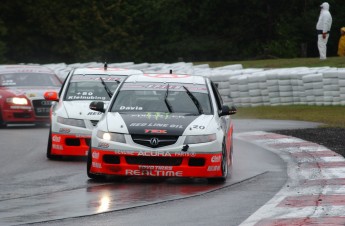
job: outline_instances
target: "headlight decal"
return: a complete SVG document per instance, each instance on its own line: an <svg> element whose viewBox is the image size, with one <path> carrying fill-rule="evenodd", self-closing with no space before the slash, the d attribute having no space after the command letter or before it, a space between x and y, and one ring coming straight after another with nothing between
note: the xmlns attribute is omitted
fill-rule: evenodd
<svg viewBox="0 0 345 226"><path fill-rule="evenodd" d="M184 143L185 144L191 144L204 143L211 142L216 140L216 134L210 134L206 135L192 135L186 136Z"/></svg>
<svg viewBox="0 0 345 226"><path fill-rule="evenodd" d="M57 122L61 123L62 124L73 126L77 127L86 128L84 120L78 119L62 118L64 117L58 116L57 118Z"/></svg>
<svg viewBox="0 0 345 226"><path fill-rule="evenodd" d="M126 143L124 134L116 133L105 132L100 130L98 130L97 133L97 137L104 140L117 142L122 143Z"/></svg>

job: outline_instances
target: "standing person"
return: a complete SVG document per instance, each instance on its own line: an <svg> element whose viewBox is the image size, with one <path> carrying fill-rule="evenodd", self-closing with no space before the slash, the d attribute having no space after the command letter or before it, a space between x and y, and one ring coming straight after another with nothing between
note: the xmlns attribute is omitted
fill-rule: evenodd
<svg viewBox="0 0 345 226"><path fill-rule="evenodd" d="M326 2L325 2L320 5L321 9L319 18L316 27L317 32L318 36L318 41L317 43L320 56L320 60L325 60L326 58L327 48L327 44L329 37L329 33L331 28L332 22L332 17L329 11L330 5Z"/></svg>
<svg viewBox="0 0 345 226"><path fill-rule="evenodd" d="M338 47L338 52L337 52L340 57L344 57L345 55L345 27L342 27L340 30L341 35L339 40Z"/></svg>

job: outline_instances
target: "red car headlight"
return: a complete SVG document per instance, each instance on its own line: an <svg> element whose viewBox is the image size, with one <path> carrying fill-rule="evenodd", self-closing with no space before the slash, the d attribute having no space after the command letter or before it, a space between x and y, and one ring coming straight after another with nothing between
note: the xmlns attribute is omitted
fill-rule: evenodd
<svg viewBox="0 0 345 226"><path fill-rule="evenodd" d="M28 105L28 103L29 103L27 99L23 97L9 97L11 98L7 98L6 101L7 103L15 105Z"/></svg>

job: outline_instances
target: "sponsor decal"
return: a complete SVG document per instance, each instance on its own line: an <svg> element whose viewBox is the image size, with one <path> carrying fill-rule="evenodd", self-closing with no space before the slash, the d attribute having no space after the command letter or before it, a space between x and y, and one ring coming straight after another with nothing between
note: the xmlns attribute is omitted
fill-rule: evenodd
<svg viewBox="0 0 345 226"><path fill-rule="evenodd" d="M207 171L211 172L212 171L220 171L220 166L208 166Z"/></svg>
<svg viewBox="0 0 345 226"><path fill-rule="evenodd" d="M153 170L148 169L140 170L134 170L126 169L125 172L126 175L139 176L159 176L176 177L182 177L183 175L183 171L171 171Z"/></svg>
<svg viewBox="0 0 345 226"><path fill-rule="evenodd" d="M148 170L146 169L153 170L163 170L168 171L166 170L171 170L174 168L171 166L160 166L144 165L140 165L138 166L141 170L143 169Z"/></svg>
<svg viewBox="0 0 345 226"><path fill-rule="evenodd" d="M216 155L218 156L212 156L211 161L213 163L217 163L221 161L221 155Z"/></svg>
<svg viewBox="0 0 345 226"><path fill-rule="evenodd" d="M170 113L162 113L158 112L154 113L150 112L145 113L147 114L133 114L129 116L139 118L145 118L149 119L153 118L157 120L160 119L183 119L186 117L182 115L170 115Z"/></svg>
<svg viewBox="0 0 345 226"><path fill-rule="evenodd" d="M153 129L145 129L145 133L154 134L166 134L167 132L167 130L163 130Z"/></svg>
<svg viewBox="0 0 345 226"><path fill-rule="evenodd" d="M62 145L52 144L52 148L58 150L63 150L64 149Z"/></svg>
<svg viewBox="0 0 345 226"><path fill-rule="evenodd" d="M80 134L76 134L75 137L78 138L89 138L92 136L88 135Z"/></svg>
<svg viewBox="0 0 345 226"><path fill-rule="evenodd" d="M135 155L135 152L134 151L124 150L115 150L115 154L122 155Z"/></svg>
<svg viewBox="0 0 345 226"><path fill-rule="evenodd" d="M92 152L92 158L95 159L99 159L100 153L98 152Z"/></svg>
<svg viewBox="0 0 345 226"><path fill-rule="evenodd" d="M60 128L59 131L61 133L69 133L72 131L68 128Z"/></svg>
<svg viewBox="0 0 345 226"><path fill-rule="evenodd" d="M98 147L103 148L109 148L109 144L108 143L100 142L99 141Z"/></svg>
<svg viewBox="0 0 345 226"><path fill-rule="evenodd" d="M166 157L170 157L172 156L171 153L167 152L157 151L150 151L144 152L146 151L141 151L137 153L137 156L153 156L151 157L157 156Z"/></svg>
<svg viewBox="0 0 345 226"><path fill-rule="evenodd" d="M196 155L196 153L192 152L176 152L178 153L174 153L173 156L176 157L195 157Z"/></svg>
<svg viewBox="0 0 345 226"><path fill-rule="evenodd" d="M102 165L100 163L96 162L92 162L92 167L100 169L102 168Z"/></svg>
<svg viewBox="0 0 345 226"><path fill-rule="evenodd" d="M184 128L183 125L172 124L162 123L132 123L128 126L131 127L156 127L173 128L178 128L182 129ZM157 130L153 130L147 129L146 128L145 133L154 133L154 132L151 131L159 131ZM160 130L163 131L167 131L165 130ZM160 133L158 132L157 132L156 133Z"/></svg>
<svg viewBox="0 0 345 226"><path fill-rule="evenodd" d="M114 151L114 153L118 155L125 155L140 156L159 157L195 157L197 153L193 152L176 152L158 151L138 151L140 152L129 150L118 150L120 149Z"/></svg>
<svg viewBox="0 0 345 226"><path fill-rule="evenodd" d="M54 142L58 142L58 144L61 140L61 137L56 135L55 134L52 138L53 143Z"/></svg>

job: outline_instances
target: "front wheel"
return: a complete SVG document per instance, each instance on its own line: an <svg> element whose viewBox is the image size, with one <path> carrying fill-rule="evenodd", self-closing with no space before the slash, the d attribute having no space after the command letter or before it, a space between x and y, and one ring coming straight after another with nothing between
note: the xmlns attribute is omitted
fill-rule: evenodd
<svg viewBox="0 0 345 226"><path fill-rule="evenodd" d="M209 178L208 179L209 182L212 183L224 183L226 180L228 176L229 171L228 169L227 154L225 142L223 142L222 149L222 159L221 163L222 171L222 175L221 177Z"/></svg>
<svg viewBox="0 0 345 226"><path fill-rule="evenodd" d="M47 150L46 155L48 159L53 160L60 160L61 158L61 156L54 155L51 153L52 145L52 137L51 126L50 128L48 138Z"/></svg>
<svg viewBox="0 0 345 226"><path fill-rule="evenodd" d="M6 123L3 121L2 116L0 111L0 128L2 128L6 127Z"/></svg>
<svg viewBox="0 0 345 226"><path fill-rule="evenodd" d="M92 157L91 147L91 143L90 142L90 147L88 151L87 160L87 176L91 179L98 180L96 181L104 180L107 178L103 175L100 175L92 173L91 173Z"/></svg>

